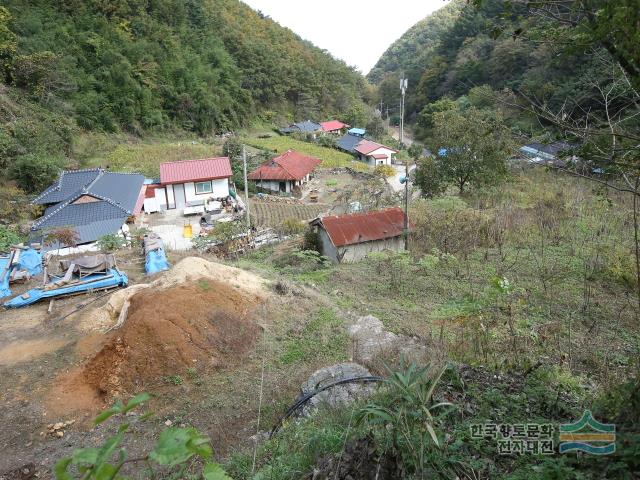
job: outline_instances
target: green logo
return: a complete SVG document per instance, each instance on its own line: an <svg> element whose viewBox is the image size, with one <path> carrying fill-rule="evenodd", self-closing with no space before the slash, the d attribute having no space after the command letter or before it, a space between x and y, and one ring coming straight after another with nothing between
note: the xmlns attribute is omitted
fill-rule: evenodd
<svg viewBox="0 0 640 480"><path fill-rule="evenodd" d="M579 451L596 455L606 455L614 452L616 436L614 424L603 424L594 419L591 412L587 409L580 419L574 423L560 425L559 434L560 445L559 448L560 453Z"/></svg>

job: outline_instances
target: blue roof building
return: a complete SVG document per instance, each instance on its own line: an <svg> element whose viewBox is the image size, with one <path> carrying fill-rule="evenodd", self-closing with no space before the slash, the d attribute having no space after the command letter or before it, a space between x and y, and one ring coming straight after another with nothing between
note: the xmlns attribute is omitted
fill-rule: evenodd
<svg viewBox="0 0 640 480"><path fill-rule="evenodd" d="M107 172L101 169L91 169L89 170L63 171L58 180L35 199L32 203L47 206L44 215L34 223L31 229L33 238L43 237L47 230L66 227L74 228L78 235L78 244L90 243L105 235L118 232L129 216L139 213L144 197L142 189L145 176L138 174Z"/></svg>

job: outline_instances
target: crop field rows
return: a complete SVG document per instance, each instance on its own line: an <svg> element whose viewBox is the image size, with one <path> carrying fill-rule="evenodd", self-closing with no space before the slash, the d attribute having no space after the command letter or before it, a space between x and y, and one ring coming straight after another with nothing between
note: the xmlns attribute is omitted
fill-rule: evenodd
<svg viewBox="0 0 640 480"><path fill-rule="evenodd" d="M327 205L320 204L314 205L292 204L269 202L252 201L250 205L251 219L253 225L264 227L277 227L281 225L284 220L293 218L302 221L310 220L314 218L324 211L328 209Z"/></svg>

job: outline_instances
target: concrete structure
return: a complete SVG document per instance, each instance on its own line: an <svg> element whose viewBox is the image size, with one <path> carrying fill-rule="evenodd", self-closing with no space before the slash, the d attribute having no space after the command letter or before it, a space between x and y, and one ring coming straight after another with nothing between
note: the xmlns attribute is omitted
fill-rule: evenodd
<svg viewBox="0 0 640 480"><path fill-rule="evenodd" d="M399 208L391 208L376 211L335 216L320 217L310 222L311 226L316 227L319 242L320 252L334 262L356 262L373 252L392 251L400 251L404 249L404 212Z"/></svg>
<svg viewBox="0 0 640 480"><path fill-rule="evenodd" d="M300 195L303 186L310 180L312 173L322 160L312 157L306 156L298 152L289 150L283 154L265 162L260 167L249 174L247 178L255 183L257 188L271 192L276 192Z"/></svg>
<svg viewBox="0 0 640 480"><path fill-rule="evenodd" d="M205 205L208 201L222 199L229 196L229 181L232 175L229 157L219 157L215 158L169 162L160 165L160 184L147 185L144 203L144 208L147 213L176 209L183 210L190 207Z"/></svg>

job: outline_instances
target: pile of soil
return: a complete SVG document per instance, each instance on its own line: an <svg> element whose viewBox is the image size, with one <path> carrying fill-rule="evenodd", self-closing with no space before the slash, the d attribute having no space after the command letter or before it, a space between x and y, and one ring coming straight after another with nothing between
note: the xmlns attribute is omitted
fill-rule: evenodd
<svg viewBox="0 0 640 480"><path fill-rule="evenodd" d="M57 405L77 410L100 408L115 397L147 390L163 381L163 377L174 375L186 376L188 368L195 368L199 371L231 365L247 355L259 334L252 314L260 299L241 291L225 283L203 278L197 281L170 286L164 289L150 288L140 290L131 297L126 321L120 329L105 335L101 348L80 367L57 382L52 397ZM60 409L50 405L53 411Z"/></svg>

